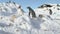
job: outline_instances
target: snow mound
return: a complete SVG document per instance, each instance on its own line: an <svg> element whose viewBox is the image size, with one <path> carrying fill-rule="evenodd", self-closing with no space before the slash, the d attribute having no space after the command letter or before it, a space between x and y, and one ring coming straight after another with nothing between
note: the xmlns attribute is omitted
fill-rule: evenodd
<svg viewBox="0 0 60 34"><path fill-rule="evenodd" d="M46 10L47 7L44 8L37 8L35 11L37 17L36 18L32 18L28 16L28 14L23 12L23 10L19 4L9 3L0 3L0 34L60 34L60 19L59 21L60 17L59 14L60 16L59 10L56 9L60 7L56 6L57 5L51 5L54 7L48 7L49 8L47 9L51 9L53 12L52 16L51 14L50 16L49 11L50 10ZM42 18L38 16L40 15L44 16ZM55 6L55 10L54 8ZM56 13L56 11L57 11L57 12ZM59 18L59 19L58 20L58 18Z"/></svg>

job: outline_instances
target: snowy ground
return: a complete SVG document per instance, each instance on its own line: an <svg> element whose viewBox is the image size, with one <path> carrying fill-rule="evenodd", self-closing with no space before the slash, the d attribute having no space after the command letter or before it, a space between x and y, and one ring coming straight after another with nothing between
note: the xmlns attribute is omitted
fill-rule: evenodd
<svg viewBox="0 0 60 34"><path fill-rule="evenodd" d="M23 11L21 11L21 7L19 11L18 12L18 7L19 5L18 4L8 3L0 3L0 34L60 34L60 20L59 16L60 18L59 14L60 16L59 12L55 12L58 10L52 8L52 9L54 12L53 15L49 15L48 12L44 12L46 13L42 12L39 13L39 10L41 11L43 11L39 9L38 9L34 11L38 11L38 12L36 12L37 17L35 18L30 18L27 13L22 14ZM44 14L43 15L43 18L38 17L39 14ZM20 10L20 15L19 13ZM47 9L47 11L48 11L48 10ZM54 10L55 10L56 11L54 11ZM52 17L49 17L50 16Z"/></svg>

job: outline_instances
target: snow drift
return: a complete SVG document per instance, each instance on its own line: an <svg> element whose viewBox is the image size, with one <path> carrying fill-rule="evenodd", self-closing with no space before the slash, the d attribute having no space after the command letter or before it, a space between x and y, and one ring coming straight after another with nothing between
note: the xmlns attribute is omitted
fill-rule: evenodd
<svg viewBox="0 0 60 34"><path fill-rule="evenodd" d="M41 7L34 10L36 14L36 16L38 17L34 18L29 17L29 15L23 11L23 10L19 4L11 3L0 3L0 34L60 34L60 11L59 13L60 9L59 11L60 7L60 6L58 6L55 4L48 4L53 6L51 7L42 6L44 7L42 9ZM53 13L52 14L51 16L49 13L49 9L51 9ZM39 16L40 14L40 18ZM42 18L41 16L42 14ZM58 8L58 9L57 10L57 8Z"/></svg>

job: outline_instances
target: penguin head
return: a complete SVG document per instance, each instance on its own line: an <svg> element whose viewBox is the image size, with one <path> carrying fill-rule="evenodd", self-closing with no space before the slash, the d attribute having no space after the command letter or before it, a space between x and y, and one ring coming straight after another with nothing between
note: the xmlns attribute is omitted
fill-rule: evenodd
<svg viewBox="0 0 60 34"><path fill-rule="evenodd" d="M38 16L41 18L45 17L41 14Z"/></svg>
<svg viewBox="0 0 60 34"><path fill-rule="evenodd" d="M21 8L21 6L18 6L18 8Z"/></svg>
<svg viewBox="0 0 60 34"><path fill-rule="evenodd" d="M27 8L30 9L32 8L28 6Z"/></svg>

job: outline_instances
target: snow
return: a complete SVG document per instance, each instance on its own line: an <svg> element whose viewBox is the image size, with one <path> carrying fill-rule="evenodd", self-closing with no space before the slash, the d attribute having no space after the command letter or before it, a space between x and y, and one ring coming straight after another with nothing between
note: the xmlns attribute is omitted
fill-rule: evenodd
<svg viewBox="0 0 60 34"><path fill-rule="evenodd" d="M21 5L18 4L8 3L0 3L0 34L60 34L60 11L59 13L60 10L57 10L57 8L60 8L54 4L50 4L53 5L55 5L51 8L45 8L47 7L43 8L39 8L35 9L35 12L37 17L35 18L33 18L29 17L28 12L26 13L22 11L22 8L18 9L18 7ZM47 9L51 9L53 12L53 14L51 15L49 14L49 10ZM39 17L39 15L42 15L44 17ZM55 7L55 10L54 8Z"/></svg>

